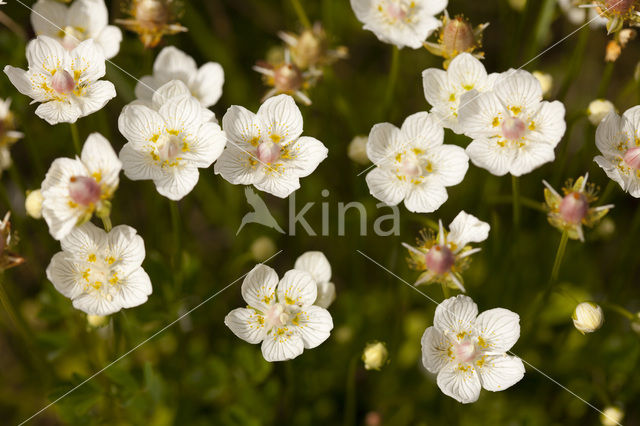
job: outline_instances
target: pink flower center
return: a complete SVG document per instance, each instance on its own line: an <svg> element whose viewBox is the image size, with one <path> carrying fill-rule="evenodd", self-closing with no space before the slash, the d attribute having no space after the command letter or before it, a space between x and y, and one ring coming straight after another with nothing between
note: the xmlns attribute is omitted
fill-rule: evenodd
<svg viewBox="0 0 640 426"><path fill-rule="evenodd" d="M386 11L387 15L393 19L398 20L403 20L407 17L408 13L407 8L404 6L392 1L387 4Z"/></svg>
<svg viewBox="0 0 640 426"><path fill-rule="evenodd" d="M58 69L53 76L51 81L51 85L53 90L60 94L66 94L72 92L76 85L73 78L67 71Z"/></svg>
<svg viewBox="0 0 640 426"><path fill-rule="evenodd" d="M101 188L94 178L83 176L74 176L70 178L69 189L69 193L71 200L75 203L83 206L87 206L95 203L100 200L101 194Z"/></svg>
<svg viewBox="0 0 640 426"><path fill-rule="evenodd" d="M524 122L520 119L516 117L508 117L502 124L502 132L504 137L509 140L517 140L522 138L525 134L526 130L526 126Z"/></svg>
<svg viewBox="0 0 640 426"><path fill-rule="evenodd" d="M418 177L421 173L421 169L418 160L415 158L404 158L401 163L400 168L401 172L407 177L412 178Z"/></svg>
<svg viewBox="0 0 640 426"><path fill-rule="evenodd" d="M298 67L292 64L285 64L274 69L274 87L279 91L284 92L295 91L301 88L304 79L300 70Z"/></svg>
<svg viewBox="0 0 640 426"><path fill-rule="evenodd" d="M562 219L569 224L576 224L581 223L586 216L589 208L588 202L584 194L577 192L572 192L564 197L560 203L559 208L559 212Z"/></svg>
<svg viewBox="0 0 640 426"><path fill-rule="evenodd" d="M447 246L443 245L434 245L426 255L425 258L426 265L428 269L437 274L444 274L450 271L455 262L455 256Z"/></svg>
<svg viewBox="0 0 640 426"><path fill-rule="evenodd" d="M460 342L454 345L454 351L455 357L457 361L465 363L474 360L475 356L476 349L474 343L465 338Z"/></svg>
<svg viewBox="0 0 640 426"><path fill-rule="evenodd" d="M158 154L160 161L164 162L166 161L171 162L175 160L182 149L183 142L180 138L174 135L164 135L159 138L158 143Z"/></svg>
<svg viewBox="0 0 640 426"><path fill-rule="evenodd" d="M623 159L626 164L630 167L636 170L640 170L640 147L633 147L625 152Z"/></svg>
<svg viewBox="0 0 640 426"><path fill-rule="evenodd" d="M270 141L264 141L258 145L256 154L259 161L265 164L269 164L277 160L280 156L280 146L277 144Z"/></svg>
<svg viewBox="0 0 640 426"><path fill-rule="evenodd" d="M275 328L279 328L287 324L289 316L284 307L281 303L277 303L270 307L265 316L265 321L268 329Z"/></svg>

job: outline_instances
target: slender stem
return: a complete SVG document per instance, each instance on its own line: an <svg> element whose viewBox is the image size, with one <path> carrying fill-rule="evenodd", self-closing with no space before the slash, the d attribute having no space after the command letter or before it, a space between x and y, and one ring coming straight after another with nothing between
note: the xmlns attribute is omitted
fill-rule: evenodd
<svg viewBox="0 0 640 426"><path fill-rule="evenodd" d="M112 227L112 223L110 217L111 216L102 216L101 219L103 223L104 229L107 233L111 231Z"/></svg>
<svg viewBox="0 0 640 426"><path fill-rule="evenodd" d="M519 198L521 206L529 208L537 211L544 212L548 211L545 208L543 203L530 198L520 196ZM513 204L513 197L509 195L500 195L494 197L488 198L487 201L490 204Z"/></svg>
<svg viewBox="0 0 640 426"><path fill-rule="evenodd" d="M22 327L22 323L18 319L17 313L15 311L7 293L4 287L3 279L0 283L0 303L4 309L8 316L11 322L13 327L19 331L23 335L26 333Z"/></svg>
<svg viewBox="0 0 640 426"><path fill-rule="evenodd" d="M607 62L601 78L600 84L598 88L597 95L598 98L605 98L609 84L611 80L615 65L615 62Z"/></svg>
<svg viewBox="0 0 640 426"><path fill-rule="evenodd" d="M566 250L566 246L569 238L568 232L565 230L562 235L557 251L554 263L551 274L550 281L550 286L554 284L558 277L560 267Z"/></svg>
<svg viewBox="0 0 640 426"><path fill-rule="evenodd" d="M76 123L70 123L70 127L72 139L76 153L77 154L79 155L81 151L79 135L78 130Z"/></svg>
<svg viewBox="0 0 640 426"><path fill-rule="evenodd" d="M292 5L295 11L298 16L298 18L305 28L310 29L312 26L310 20L309 20L303 7L299 0L291 0Z"/></svg>
<svg viewBox="0 0 640 426"><path fill-rule="evenodd" d="M448 287L446 283L442 282L441 285L442 290L443 292L443 296L445 300L449 298L450 296L449 288Z"/></svg>
<svg viewBox="0 0 640 426"><path fill-rule="evenodd" d="M356 424L356 376L359 357L355 356L351 360L349 364L346 379L345 405L344 420L344 426L352 426Z"/></svg>
<svg viewBox="0 0 640 426"><path fill-rule="evenodd" d="M400 51L397 46L393 46L389 77L382 106L382 119L386 115L391 102L397 81L399 68L399 57Z"/></svg>
<svg viewBox="0 0 640 426"><path fill-rule="evenodd" d="M172 254L172 263L175 273L175 278L176 288L178 292L180 291L181 281L181 241L180 218L179 205L174 201L170 201L170 207L171 221L173 236L174 251Z"/></svg>
<svg viewBox="0 0 640 426"><path fill-rule="evenodd" d="M634 320L635 319L635 315L623 307L619 305L612 303L606 302L602 302L601 305L621 315L630 320Z"/></svg>
<svg viewBox="0 0 640 426"><path fill-rule="evenodd" d="M513 213L513 220L515 227L518 227L520 223L520 207L519 186L519 182L518 177L512 175L512 179Z"/></svg>

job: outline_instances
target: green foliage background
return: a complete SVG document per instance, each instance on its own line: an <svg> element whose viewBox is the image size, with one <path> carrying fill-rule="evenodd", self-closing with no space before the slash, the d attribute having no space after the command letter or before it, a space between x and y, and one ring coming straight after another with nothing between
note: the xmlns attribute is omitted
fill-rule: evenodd
<svg viewBox="0 0 640 426"><path fill-rule="evenodd" d="M248 248L258 236L268 235L283 252L269 262L281 274L293 267L294 259L306 250L322 250L331 261L339 298L330 308L336 328L324 344L287 363L268 364L261 358L260 348L237 339L223 324L225 314L241 304L240 281L32 420L32 424L138 424L159 425L364 424L368 412L380 413L384 425L496 424L515 425L599 424L597 412L528 366L524 379L505 393L483 392L478 403L464 406L443 395L420 364L420 336L433 319L434 304L362 256L360 250L411 283L417 275L406 267L400 241L412 243L419 229L441 218L447 225L461 208L492 224L490 236L465 275L467 290L482 310L500 306L520 313L523 332L514 352L598 408L617 402L626 409L625 425L640 424L639 337L630 329L629 320L607 308L604 328L584 337L573 328L570 316L577 299L620 305L633 312L640 309L639 213L637 200L611 185L606 201L617 205L609 216L615 223L615 232L590 231L584 244L570 240L560 275L559 290L532 323L531 303L546 288L560 236L540 210L543 178L559 189L565 180L586 173L604 189L609 181L595 163L594 128L585 117L586 106L595 97L608 97L622 111L640 102L640 87L632 75L640 57L637 42L632 42L615 65L604 64L605 31L584 28L525 67L551 73L555 80L553 96L566 104L568 131L556 150L557 160L521 178L521 195L535 201L523 209L520 227L513 226L510 202L511 181L471 166L463 184L449 189L450 200L434 214L413 214L401 207L401 237L359 236L355 210L348 217L346 237L337 234L337 202L361 201L367 208L369 234L378 211L358 167L345 156L348 142L382 120L399 125L408 114L429 108L422 94L421 70L441 66L441 61L424 50L401 50L398 82L388 114L381 114L392 48L361 29L346 0L300 0L312 21L321 20L334 43L348 46L351 58L337 63L311 93L313 106L302 108L306 133L324 141L330 155L296 192L297 203L317 202L306 217L319 232L322 201L329 204L330 236L282 235L258 225L249 225L236 237L241 218L249 210L241 187L231 185L209 170L201 170L199 185L179 205L179 231L172 227L168 200L159 195L150 181L133 182L123 177L113 202L112 223L133 225L144 238L147 251L144 267L152 278L154 293L145 305L113 315L105 329L88 328L85 317L45 279L45 267L60 245L50 237L45 223L24 216L24 190L38 188L50 163L58 157L75 155L67 125L50 126L36 116L28 98L17 93L4 74L0 77L0 98L13 97L13 108L26 137L12 148L15 165L2 176L0 210L11 209L26 263L3 274L1 282L32 334L26 340L0 311L0 417L5 424L17 424L254 267ZM266 89L251 66L279 43L278 30L300 30L300 23L289 0L184 0L182 22L190 31L162 41L180 47L201 63L211 60L222 63L226 77L223 97L213 109L219 119L232 103L256 110ZM463 13L474 23L491 22L484 36L485 65L490 72L516 68L577 28L566 21L553 0L531 0L523 12L513 11L506 0L450 0L449 13ZM120 109L133 98L134 80L107 64L107 78L116 84L118 95L101 111L78 121L82 141L92 131L102 132L118 151L125 141L116 128ZM128 32L113 62L137 77L150 73L153 59L161 47L146 52L133 34ZM25 66L25 39L4 27L0 29L0 63ZM373 339L387 342L391 362L379 372L365 371L359 358L365 344ZM28 9L11 0L0 8L32 37ZM263 195L280 224L287 224L288 201ZM108 2L112 20L122 16L120 1ZM465 146L469 140L447 131L445 141ZM424 287L424 292L436 301L443 300L440 287Z"/></svg>

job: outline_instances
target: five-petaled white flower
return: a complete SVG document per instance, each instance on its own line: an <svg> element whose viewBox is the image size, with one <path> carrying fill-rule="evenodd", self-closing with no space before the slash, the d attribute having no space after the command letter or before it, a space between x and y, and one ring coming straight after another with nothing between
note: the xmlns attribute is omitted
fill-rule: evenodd
<svg viewBox="0 0 640 426"><path fill-rule="evenodd" d="M299 256L294 265L294 269L301 270L309 273L315 281L317 286L317 297L314 304L326 309L332 304L336 297L335 283L330 282L331 276L331 266L325 255L319 251L308 251Z"/></svg>
<svg viewBox="0 0 640 426"><path fill-rule="evenodd" d="M42 215L47 223L51 234L55 239L59 240L67 236L75 226L82 224L90 219L94 212L99 216L108 216L110 212L110 200L118 186L120 172L122 164L108 141L98 133L92 133L87 139L83 147L80 158L58 158L52 164L41 185L42 203Z"/></svg>
<svg viewBox="0 0 640 426"><path fill-rule="evenodd" d="M105 75L105 59L100 49L96 48L93 39L84 41L71 51L67 51L54 39L44 36L40 36L28 43L26 52L28 63L27 71L7 65L4 70L13 84L21 93L30 97L36 102L41 103L36 110L36 115L53 125L62 122L74 123L79 117L86 116L101 109L111 99L116 96L115 86L110 82L98 80Z"/></svg>
<svg viewBox="0 0 640 426"><path fill-rule="evenodd" d="M460 104L460 99L463 94L471 90L482 92L492 89L495 81L499 74L493 73L488 75L483 64L470 53L460 53L450 63L447 71L436 68L425 69L422 74L425 99L432 105L431 113L436 115L443 126L452 130L457 134L463 133L458 121L458 111Z"/></svg>
<svg viewBox="0 0 640 426"><path fill-rule="evenodd" d="M504 308L497 308L486 311L478 315L478 308L471 298L460 295L442 301L436 309L433 326L427 328L422 338L422 356L423 364L429 372L437 374L437 383L442 392L462 403L471 403L477 400L482 388L491 391L502 391L512 386L523 378L525 370L520 358L506 354L519 338L520 334L519 315Z"/></svg>
<svg viewBox="0 0 640 426"><path fill-rule="evenodd" d="M109 59L117 55L122 39L122 34L119 28L108 24L108 10L103 0L76 0L68 7L55 0L38 0L33 6L31 17L31 22L37 36L42 35L51 37L59 41L66 50L74 50L80 42L89 39L93 39L96 45L101 48L105 58Z"/></svg>
<svg viewBox="0 0 640 426"><path fill-rule="evenodd" d="M380 123L373 126L369 135L367 146L367 156L377 167L366 175L366 180L371 194L388 205L398 205L402 200L409 211L427 213L437 210L448 198L446 187L459 184L463 179L468 168L468 157L462 148L452 145L443 145L444 131L435 116L425 112L419 112L406 118L400 129L389 123Z"/></svg>
<svg viewBox="0 0 640 426"><path fill-rule="evenodd" d="M144 241L131 226L123 225L116 226L108 233L88 222L74 230L61 241L62 251L54 255L46 271L47 277L61 294L71 299L75 308L91 315L107 315L117 312L123 308L130 308L145 303L152 290L150 278L141 266L145 256Z"/></svg>
<svg viewBox="0 0 640 426"><path fill-rule="evenodd" d="M564 118L565 110L564 105L558 101L550 102L542 101L542 89L539 81L530 73L526 71L513 69L498 75L493 89L480 94L475 90L470 91L462 96L459 113L459 119L463 132L473 140L466 150L472 162L477 166L487 170L494 175L501 176L508 173L518 176L528 173L545 163L553 161L555 157L554 150L564 134L566 127Z"/></svg>
<svg viewBox="0 0 640 426"><path fill-rule="evenodd" d="M599 124L596 131L596 145L602 155L596 156L594 160L605 172L609 178L618 183L624 191L636 198L640 198L640 106L636 106L629 109L621 116L611 111Z"/></svg>
<svg viewBox="0 0 640 426"><path fill-rule="evenodd" d="M234 105L228 109L223 118L223 126L228 142L227 147L215 165L215 173L220 175L232 184L253 185L258 189L284 199L300 187L299 179L312 173L327 156L328 150L320 141L312 137L300 136L303 129L303 121L301 112L290 95L279 95L266 100L255 114L243 107Z"/></svg>
<svg viewBox="0 0 640 426"><path fill-rule="evenodd" d="M153 76L143 76L137 84L135 90L137 98L151 101L154 91L171 80L179 80L186 84L192 95L196 97L204 107L211 107L218 101L222 94L222 89L224 82L224 72L220 64L213 62L209 62L198 68L194 59L182 51L172 46L168 46L162 49L156 58L153 65Z"/></svg>
<svg viewBox="0 0 640 426"><path fill-rule="evenodd" d="M225 137L218 124L214 122L215 118L211 111L203 107L197 99L191 95L186 85L178 80L174 80L159 88L154 94L151 101L136 101L124 108L119 117L118 126L121 133L128 141L119 153L126 177L133 180L152 179L159 193L172 200L179 200L189 193L195 186L199 178L198 168L207 168L218 158L224 149Z"/></svg>
<svg viewBox="0 0 640 426"><path fill-rule="evenodd" d="M449 233L444 228L440 219L439 224L439 230L437 235L432 231L421 231L416 248L405 243L401 244L409 251L409 266L415 270L422 271L414 285L440 283L449 287L465 291L463 283L462 272L470 265L470 256L482 249L473 247L468 243L478 243L487 239L490 228L489 224L480 220L474 216L461 211L454 219L449 226Z"/></svg>
<svg viewBox="0 0 640 426"><path fill-rule="evenodd" d="M260 264L251 270L243 282L241 292L248 307L234 309L226 317L224 322L236 336L252 344L262 343L262 354L268 362L289 360L295 358L305 350L317 347L328 338L333 327L333 322L330 314L326 309L313 305L317 296L316 283L309 273L294 269L287 272L280 281L273 268Z"/></svg>
<svg viewBox="0 0 640 426"><path fill-rule="evenodd" d="M364 24L364 29L372 31L382 42L393 44L400 48L407 46L414 49L421 48L425 40L437 29L441 26L442 22L433 16L443 11L447 5L448 0L350 0L357 19Z"/></svg>

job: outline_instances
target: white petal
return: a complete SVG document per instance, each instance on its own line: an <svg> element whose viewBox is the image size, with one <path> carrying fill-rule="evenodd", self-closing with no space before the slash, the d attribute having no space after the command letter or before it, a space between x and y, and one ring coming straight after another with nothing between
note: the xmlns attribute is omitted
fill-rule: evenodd
<svg viewBox="0 0 640 426"><path fill-rule="evenodd" d="M241 106L233 105L227 111L223 117L222 122L223 129L229 141L246 150L253 149L260 139L262 130L261 131L260 123L255 114Z"/></svg>
<svg viewBox="0 0 640 426"><path fill-rule="evenodd" d="M335 284L331 282L321 282L317 284L317 297L314 303L314 305L318 306L327 310L331 304L335 301L336 297L336 291Z"/></svg>
<svg viewBox="0 0 640 426"><path fill-rule="evenodd" d="M251 164L252 156L246 152L236 147L228 145L216 162L214 166L214 170L215 174L219 174L226 180L233 184L241 184L246 185L253 184L256 180L256 171L255 166Z"/></svg>
<svg viewBox="0 0 640 426"><path fill-rule="evenodd" d="M135 88L135 95L138 100L144 100L151 101L154 93L162 84L153 76L143 76L138 81Z"/></svg>
<svg viewBox="0 0 640 426"><path fill-rule="evenodd" d="M118 176L122 168L122 164L108 140L98 133L91 133L88 137L83 146L81 155L81 159L91 174L97 173L100 178L100 182L108 185L109 187L114 188L118 185L119 180Z"/></svg>
<svg viewBox="0 0 640 426"><path fill-rule="evenodd" d="M551 162L555 159L554 149L552 145L530 141L525 145L517 149L515 158L512 161L510 168L510 173L514 176L520 176L528 173L546 163Z"/></svg>
<svg viewBox="0 0 640 426"><path fill-rule="evenodd" d="M471 368L464 370L457 367L442 370L438 374L437 381L438 386L444 394L451 397L464 404L477 401L481 390L481 382L475 369Z"/></svg>
<svg viewBox="0 0 640 426"><path fill-rule="evenodd" d="M124 107L118 119L118 127L120 132L127 140L135 145L145 145L155 135L160 133L164 127L164 120L157 112L145 106L139 105L130 105Z"/></svg>
<svg viewBox="0 0 640 426"><path fill-rule="evenodd" d="M541 103L540 108L534 117L535 129L527 135L527 139L534 140L542 143L546 143L554 147L559 143L566 130L565 115L565 109L563 104L559 101L549 102L545 101Z"/></svg>
<svg viewBox="0 0 640 426"><path fill-rule="evenodd" d="M5 65L4 70L5 74L9 77L9 79L19 92L23 94L32 98L36 98L38 96L36 92L33 88L32 84L26 71L9 65Z"/></svg>
<svg viewBox="0 0 640 426"><path fill-rule="evenodd" d="M525 369L521 359L517 357L505 355L487 356L484 360L482 367L478 368L478 373L483 388L490 391L502 391L512 386L524 377Z"/></svg>
<svg viewBox="0 0 640 426"><path fill-rule="evenodd" d="M407 209L412 212L425 213L430 213L436 211L448 198L447 191L440 181L434 178L428 178L422 183L411 187L408 194L405 199L404 203Z"/></svg>
<svg viewBox="0 0 640 426"><path fill-rule="evenodd" d="M189 150L183 154L183 158L199 168L208 168L215 160L219 158L225 148L226 138L219 125L211 122L200 125L196 138L189 142Z"/></svg>
<svg viewBox="0 0 640 426"><path fill-rule="evenodd" d="M307 307L313 304L317 296L317 288L315 282L309 273L294 269L286 272L278 285L277 291L278 299L281 303L294 304L303 307Z"/></svg>
<svg viewBox="0 0 640 426"><path fill-rule="evenodd" d="M451 84L457 87L467 91L474 89L480 90L484 88L484 84L487 77L487 73L482 63L471 54L464 52L455 57L450 63L447 71Z"/></svg>
<svg viewBox="0 0 640 426"><path fill-rule="evenodd" d="M328 282L331 278L331 267L325 255L319 251L308 251L297 258L294 265L294 269L296 269L308 272L317 283L321 283Z"/></svg>
<svg viewBox="0 0 640 426"><path fill-rule="evenodd" d="M466 148L466 152L474 165L486 169L492 174L498 176L502 176L510 171L516 154L515 150L508 145L502 146L499 143L501 139L495 138L489 139L476 139Z"/></svg>
<svg viewBox="0 0 640 426"><path fill-rule="evenodd" d="M516 107L523 109L529 109L535 106L542 101L542 89L539 81L528 71L511 69L503 73L500 78L496 81L494 88L494 92L507 108Z"/></svg>
<svg viewBox="0 0 640 426"><path fill-rule="evenodd" d="M447 240L453 242L461 249L471 242L480 242L486 240L488 237L490 226L488 223L481 221L476 217L465 212L461 211L454 219L449 226L450 233L447 236Z"/></svg>
<svg viewBox="0 0 640 426"><path fill-rule="evenodd" d="M86 116L95 112L103 108L110 100L116 96L115 86L110 81L96 81L87 87L83 96L76 99L80 102L78 104L82 112L82 116Z"/></svg>
<svg viewBox="0 0 640 426"><path fill-rule="evenodd" d="M423 364L428 371L432 373L437 373L447 365L449 361L448 350L450 349L451 345L450 341L446 338L442 332L431 326L426 329L421 339L422 353L422 360Z"/></svg>
<svg viewBox="0 0 640 426"><path fill-rule="evenodd" d="M291 150L289 154L292 158L285 167L289 166L289 164L295 168L294 174L299 177L305 177L311 174L323 160L327 158L328 150L323 143L316 139L311 137L303 136L293 142L288 144L287 148Z"/></svg>
<svg viewBox="0 0 640 426"><path fill-rule="evenodd" d="M108 252L115 260L112 266L116 266L127 274L138 269L141 265L145 257L145 252L144 241L134 228L126 225L118 225L111 230L107 236Z"/></svg>
<svg viewBox="0 0 640 426"><path fill-rule="evenodd" d="M595 156L594 160L605 172L608 177L619 184L623 190L628 191L628 179L621 172L616 163L609 160L602 156Z"/></svg>
<svg viewBox="0 0 640 426"><path fill-rule="evenodd" d="M618 116L613 110L600 122L596 130L596 145L602 154L609 157L614 156L620 156L625 153L617 148L627 146L632 139L635 132L626 117Z"/></svg>
<svg viewBox="0 0 640 426"><path fill-rule="evenodd" d="M183 133L192 134L196 132L202 122L201 117L201 105L195 98L190 95L173 97L166 101L159 110L160 115L165 119L166 126L168 130L176 130Z"/></svg>
<svg viewBox="0 0 640 426"><path fill-rule="evenodd" d="M203 65L197 72L197 73L191 82L191 88L194 95L199 99L201 104L205 107L209 107L216 104L222 94L222 89L224 82L224 72L221 64L210 62Z"/></svg>
<svg viewBox="0 0 640 426"><path fill-rule="evenodd" d="M374 125L369 134L368 141L366 145L367 155L372 162L377 165L387 160L396 154L403 145L400 139L400 129L389 123L381 123Z"/></svg>
<svg viewBox="0 0 640 426"><path fill-rule="evenodd" d="M52 282L57 291L66 297L72 299L76 297L82 293L82 287L78 284L77 280L80 274L74 262L69 259L69 254L62 252L57 252L52 258L46 270L47 279Z"/></svg>
<svg viewBox="0 0 640 426"><path fill-rule="evenodd" d="M374 169L367 174L365 179L369 188L371 195L390 206L396 205L402 201L409 192L408 186L395 175L388 171L379 167Z"/></svg>
<svg viewBox="0 0 640 426"><path fill-rule="evenodd" d="M296 326L294 324L294 330L299 333L302 338L305 348L309 349L317 347L322 343L330 336L330 332L333 328L333 322L330 313L325 309L318 306L310 306L302 308L295 316L300 323Z"/></svg>
<svg viewBox="0 0 640 426"><path fill-rule="evenodd" d="M152 288L150 278L143 268L139 267L124 278L118 285L118 292L113 301L119 304L124 308L129 308L141 305L147 301L148 297L152 292Z"/></svg>
<svg viewBox="0 0 640 426"><path fill-rule="evenodd" d="M270 362L290 360L295 358L304 352L304 344L301 336L285 329L281 329L283 334L278 334L277 329L272 329L270 333L264 339L261 346L262 353L265 360Z"/></svg>
<svg viewBox="0 0 640 426"><path fill-rule="evenodd" d="M458 113L458 120L462 129L467 136L474 138L489 138L498 134L499 128L499 121L504 113L504 109L497 96L492 92L479 93L474 89L462 95L460 102Z"/></svg>
<svg viewBox="0 0 640 426"><path fill-rule="evenodd" d="M32 26L36 35L46 35L54 38L60 30L58 29L66 26L67 7L64 5L56 1L46 0L38 0L32 7L32 12L30 16Z"/></svg>
<svg viewBox="0 0 640 426"><path fill-rule="evenodd" d="M161 167L156 164L151 154L143 149L136 149L133 144L130 142L123 146L119 154L119 158L122 163L125 175L132 180L144 180L151 179L155 180L160 179L163 175Z"/></svg>
<svg viewBox="0 0 640 426"><path fill-rule="evenodd" d="M245 308L238 308L233 310L225 317L224 322L227 327L238 337L252 344L256 344L262 342L266 335L263 317L254 310Z"/></svg>
<svg viewBox="0 0 640 426"><path fill-rule="evenodd" d="M188 165L175 167L168 170L164 170L162 176L154 181L156 188L160 194L174 201L178 201L192 191L199 179L199 171L195 166Z"/></svg>
<svg viewBox="0 0 640 426"><path fill-rule="evenodd" d="M53 100L39 105L35 112L37 116L41 118L51 125L54 125L62 122L69 123L75 123L82 114L82 112L78 106L64 101L59 101Z"/></svg>
<svg viewBox="0 0 640 426"><path fill-rule="evenodd" d="M190 91L184 82L180 80L171 80L158 88L154 93L152 97L152 101L155 109L158 110L167 102L171 99L176 97L180 97L184 96L191 95Z"/></svg>
<svg viewBox="0 0 640 426"><path fill-rule="evenodd" d="M476 330L484 340L487 346L486 349L495 352L505 352L510 349L517 341L520 335L519 315L513 312L503 308L495 308L483 312L476 318Z"/></svg>
<svg viewBox="0 0 640 426"><path fill-rule="evenodd" d="M446 335L449 333L457 334L461 332L468 332L473 329L474 323L478 314L478 310L477 306L469 296L459 295L458 296L449 298L440 303L437 307L434 317L434 327Z"/></svg>
<svg viewBox="0 0 640 426"><path fill-rule="evenodd" d="M93 39L82 41L70 54L71 61L70 68L78 74L78 79L82 82L92 82L97 80L104 76L106 71L104 54L101 48L97 47Z"/></svg>
<svg viewBox="0 0 640 426"><path fill-rule="evenodd" d="M271 268L262 264L258 264L249 272L243 281L241 289L242 297L248 305L264 313L275 301L276 288L278 284L279 280L277 273Z"/></svg>
<svg viewBox="0 0 640 426"><path fill-rule="evenodd" d="M458 146L452 145L440 145L427 151L427 158L431 160L433 172L430 176L435 177L445 186L452 186L461 183L465 176L469 166L469 158L464 149Z"/></svg>
<svg viewBox="0 0 640 426"><path fill-rule="evenodd" d="M91 254L95 254L103 251L107 243L107 233L90 222L86 223L73 229L71 233L61 240L61 246L62 250L73 254L76 259L86 261Z"/></svg>
<svg viewBox="0 0 640 426"><path fill-rule="evenodd" d="M109 25L104 28L99 34L95 40L98 45L102 48L104 55L106 59L110 59L114 57L118 54L120 48L120 44L122 40L122 33L120 29L115 26Z"/></svg>
<svg viewBox="0 0 640 426"><path fill-rule="evenodd" d="M83 293L73 300L72 305L76 308L90 315L106 316L120 311L122 307L118 304L108 300L93 291L92 293Z"/></svg>
<svg viewBox="0 0 640 426"><path fill-rule="evenodd" d="M408 145L412 147L419 148L426 150L442 145L444 138L444 130L437 120L431 115L426 112L420 112L411 115L404 120L401 129L402 136Z"/></svg>
<svg viewBox="0 0 640 426"><path fill-rule="evenodd" d="M447 6L449 0L430 0L425 2L419 2L423 12L424 13L432 16L438 14L444 10Z"/></svg>
<svg viewBox="0 0 640 426"><path fill-rule="evenodd" d="M290 175L292 174L287 170L281 173L279 172L265 171L254 183L255 187L260 190L271 194L280 198L285 198L300 188L299 177Z"/></svg>
<svg viewBox="0 0 640 426"><path fill-rule="evenodd" d="M270 137L282 144L285 144L296 139L301 135L303 127L303 120L302 115L293 98L288 95L279 95L267 99L260 107L257 113L258 119L260 120L262 128L266 134L262 137Z"/></svg>
<svg viewBox="0 0 640 426"><path fill-rule="evenodd" d="M70 5L68 12L68 25L74 27L83 28L86 32L88 37L94 38L108 25L108 12L104 1L100 0L76 0Z"/></svg>
<svg viewBox="0 0 640 426"><path fill-rule="evenodd" d="M424 94L427 101L430 104L434 107L441 105L447 104L450 96L453 90L449 83L447 72L437 68L430 68L422 71L423 86Z"/></svg>
<svg viewBox="0 0 640 426"><path fill-rule="evenodd" d="M56 69L66 69L70 63L70 59L69 55L59 42L53 38L45 36L39 36L27 44L26 53L29 69L42 72L48 75L52 74Z"/></svg>
<svg viewBox="0 0 640 426"><path fill-rule="evenodd" d="M154 75L159 77L162 81L179 80L187 84L197 72L197 66L195 60L184 52L173 46L168 46L163 48L156 58L153 65Z"/></svg>

